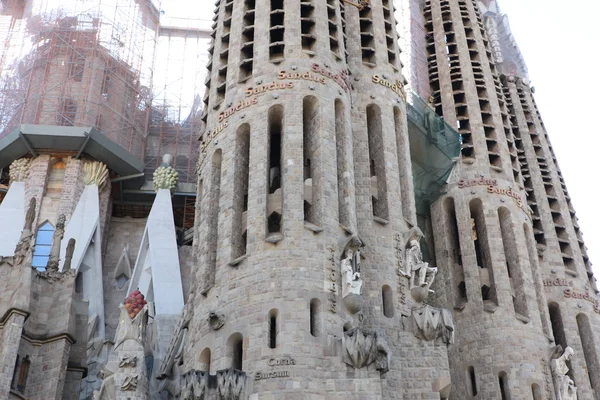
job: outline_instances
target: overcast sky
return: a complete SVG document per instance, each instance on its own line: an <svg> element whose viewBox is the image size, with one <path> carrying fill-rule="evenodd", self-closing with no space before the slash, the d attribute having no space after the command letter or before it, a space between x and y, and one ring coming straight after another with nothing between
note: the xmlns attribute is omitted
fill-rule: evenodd
<svg viewBox="0 0 600 400"><path fill-rule="evenodd" d="M596 262L594 268L596 277L600 280L600 188L598 174L600 170L600 110L594 110L600 103L596 97L600 94L599 67L599 52L600 34L597 17L600 12L600 3L592 0L581 0L567 3L556 0L500 0L499 4L502 11L508 15L512 31L528 65L530 79L536 90L535 96L575 208L592 263Z"/></svg>
<svg viewBox="0 0 600 400"><path fill-rule="evenodd" d="M576 0L569 6L557 0L499 0L500 7L509 17L512 31L528 65L530 79L536 90L535 96L543 118L575 208L591 260L598 262L595 266L596 276L600 278L600 205L600 180L597 176L600 169L600 110L593 110L599 104L595 97L600 95L599 64L600 33L597 18L600 13L600 3L592 0ZM211 19L214 7L211 1L202 1L197 10L202 18ZM188 3L174 0L169 4ZM189 13L189 5L185 8Z"/></svg>

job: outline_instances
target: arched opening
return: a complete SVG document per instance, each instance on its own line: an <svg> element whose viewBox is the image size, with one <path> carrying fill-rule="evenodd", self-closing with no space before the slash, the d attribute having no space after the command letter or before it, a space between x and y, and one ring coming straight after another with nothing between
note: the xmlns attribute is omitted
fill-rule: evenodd
<svg viewBox="0 0 600 400"><path fill-rule="evenodd" d="M531 265L534 282L536 289L536 297L541 321L543 330L546 335L550 336L550 330L544 297L543 296L544 291L538 259L538 256L535 244L529 228L527 224L523 224L523 230L526 242L528 253L529 265Z"/></svg>
<svg viewBox="0 0 600 400"><path fill-rule="evenodd" d="M277 345L278 322L277 320L278 316L278 311L279 310L275 309L270 310L268 315L269 331L269 348L275 349Z"/></svg>
<svg viewBox="0 0 600 400"><path fill-rule="evenodd" d="M227 342L227 347L228 357L231 362L231 368L238 370L243 370L243 360L244 356L243 351L243 337L241 333L233 333L229 338Z"/></svg>
<svg viewBox="0 0 600 400"><path fill-rule="evenodd" d="M199 359L199 370L208 373L206 374L210 374L211 358L211 351L209 348L205 348L200 354Z"/></svg>
<svg viewBox="0 0 600 400"><path fill-rule="evenodd" d="M283 184L282 179L282 158L283 154L282 147L283 122L284 114L284 110L282 106L278 105L269 108L268 119L268 130L269 136L268 149L267 204L267 234L281 233L282 229Z"/></svg>
<svg viewBox="0 0 600 400"><path fill-rule="evenodd" d="M236 259L246 254L247 236L247 222L248 200L249 178L250 140L250 124L244 124L238 128L236 136L235 163L233 205L232 248L232 259Z"/></svg>
<svg viewBox="0 0 600 400"><path fill-rule="evenodd" d="M393 293L391 287L385 284L382 288L382 301L383 313L385 317L389 318L393 318L394 314L393 297Z"/></svg>
<svg viewBox="0 0 600 400"><path fill-rule="evenodd" d="M534 383L534 384L531 385L532 395L534 400L542 400L543 398L541 389L539 385Z"/></svg>
<svg viewBox="0 0 600 400"><path fill-rule="evenodd" d="M449 254L450 254L453 267L453 275L455 308L462 309L468 301L462 255L460 244L460 238L456 213L455 203L453 198L449 197L444 202L444 206L447 219L446 224L447 230L446 235L449 242Z"/></svg>
<svg viewBox="0 0 600 400"><path fill-rule="evenodd" d="M219 148L213 154L211 162L209 194L210 203L209 203L207 223L207 237L206 235L207 246L205 278L205 291L214 285L216 272L218 248L218 224L220 205L222 158L222 152Z"/></svg>
<svg viewBox="0 0 600 400"><path fill-rule="evenodd" d="M312 299L310 302L310 332L313 337L318 337L321 333L321 320L320 322L321 314L321 304L320 300L316 299Z"/></svg>
<svg viewBox="0 0 600 400"><path fill-rule="evenodd" d="M500 372L498 375L498 380L501 399L502 400L510 400L508 378L507 374L504 372Z"/></svg>
<svg viewBox="0 0 600 400"><path fill-rule="evenodd" d="M475 250L477 263L479 267L479 271L482 299L485 306L493 305L498 306L498 301L494 276L494 271L492 267L491 254L489 247L489 242L483 205L480 199L474 199L469 203L472 227L472 239Z"/></svg>
<svg viewBox="0 0 600 400"><path fill-rule="evenodd" d="M476 396L478 392L476 378L475 370L473 366L469 366L467 370L466 377L467 375L467 384L468 394L471 396Z"/></svg>
<svg viewBox="0 0 600 400"><path fill-rule="evenodd" d="M319 102L317 98L313 96L306 96L303 100L303 175L304 189L303 193L304 211L304 220L315 225L320 226L322 217L321 202L322 198L321 191L321 174L320 169L321 139L319 133L322 127L319 110Z"/></svg>
<svg viewBox="0 0 600 400"><path fill-rule="evenodd" d="M339 223L347 227L350 225L348 190L350 184L349 180L350 178L348 160L348 151L347 147L349 142L345 108L344 103L339 99L335 99L335 119L336 141L336 150L338 193L338 213Z"/></svg>
<svg viewBox="0 0 600 400"><path fill-rule="evenodd" d="M594 333L590 324L588 316L584 314L578 314L576 318L580 338L582 343L583 353L591 386L596 393L600 393L600 375L598 372L600 368L597 355L597 349L594 340Z"/></svg>
<svg viewBox="0 0 600 400"><path fill-rule="evenodd" d="M389 218L387 193L386 172L386 167L384 155L385 151L383 141L383 131L381 111L378 105L370 104L367 108L367 128L368 138L369 160L371 183L371 195L373 216L387 221Z"/></svg>

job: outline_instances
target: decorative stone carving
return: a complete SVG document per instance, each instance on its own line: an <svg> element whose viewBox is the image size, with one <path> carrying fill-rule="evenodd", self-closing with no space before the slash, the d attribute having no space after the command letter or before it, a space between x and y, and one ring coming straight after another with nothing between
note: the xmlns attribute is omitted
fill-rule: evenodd
<svg viewBox="0 0 600 400"><path fill-rule="evenodd" d="M208 374L204 372L195 370L191 370L182 376L181 381L181 391L179 397L182 400L198 400L203 399L208 390Z"/></svg>
<svg viewBox="0 0 600 400"><path fill-rule="evenodd" d="M76 239L72 238L70 238L67 245L66 249L65 260L63 267L63 272L66 272L71 270L72 257L73 257L76 241Z"/></svg>
<svg viewBox="0 0 600 400"><path fill-rule="evenodd" d="M246 391L249 381L249 376L244 372L231 368L223 370L217 371L217 399L222 400L242 400L246 398Z"/></svg>
<svg viewBox="0 0 600 400"><path fill-rule="evenodd" d="M346 253L346 257L341 261L341 268L343 280L343 292L342 294L344 298L350 294L361 295L362 286L363 282L361 278L360 269L360 265L352 250L348 249ZM358 250L357 253L359 255Z"/></svg>
<svg viewBox="0 0 600 400"><path fill-rule="evenodd" d="M126 375L123 380L123 381L120 386L120 389L124 391L134 391L137 389L138 381L138 375Z"/></svg>
<svg viewBox="0 0 600 400"><path fill-rule="evenodd" d="M178 182L178 172L170 165L173 159L172 155L166 154L163 157L163 161L159 167L155 171L153 175L153 182L155 191L162 189L167 189L173 192L177 186Z"/></svg>
<svg viewBox="0 0 600 400"><path fill-rule="evenodd" d="M218 330L222 328L225 324L226 319L225 318L224 314L219 314L215 312L210 312L209 315L208 319L209 325L213 330Z"/></svg>
<svg viewBox="0 0 600 400"><path fill-rule="evenodd" d="M374 331L370 331L359 328L355 328L345 332L342 341L343 361L347 364L357 369L362 368L376 362L376 369L383 373L388 372L391 353L388 344L383 335Z"/></svg>
<svg viewBox="0 0 600 400"><path fill-rule="evenodd" d="M108 169L105 164L96 161L84 164L84 183L86 186L95 184L98 188L100 192L106 183L108 178Z"/></svg>
<svg viewBox="0 0 600 400"><path fill-rule="evenodd" d="M574 350L570 347L567 347L560 357L551 360L551 370L554 382L557 400L577 400L577 388L572 379L568 376L569 368L567 364L571 359L574 354Z"/></svg>
<svg viewBox="0 0 600 400"><path fill-rule="evenodd" d="M454 331L455 329L452 314L450 310L437 308L427 305L420 308L412 310L413 328L413 333L417 338L428 341L432 341L441 338L445 344L450 344L454 343Z"/></svg>
<svg viewBox="0 0 600 400"><path fill-rule="evenodd" d="M49 260L46 266L46 271L58 271L59 264L60 258L60 250L61 242L64 236L65 226L65 216L61 214L58 217L53 237L53 240L50 253Z"/></svg>
<svg viewBox="0 0 600 400"><path fill-rule="evenodd" d="M31 165L31 159L23 158L16 160L12 162L9 168L9 177L11 182L24 182L28 178L30 165Z"/></svg>
<svg viewBox="0 0 600 400"><path fill-rule="evenodd" d="M125 355L120 358L119 365L120 368L127 368L125 367L135 368L137 365L137 356Z"/></svg>

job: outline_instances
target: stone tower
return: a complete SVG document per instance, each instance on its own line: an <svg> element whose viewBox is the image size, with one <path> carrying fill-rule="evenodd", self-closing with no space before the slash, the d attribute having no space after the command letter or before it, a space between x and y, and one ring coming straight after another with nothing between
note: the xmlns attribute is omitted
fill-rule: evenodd
<svg viewBox="0 0 600 400"><path fill-rule="evenodd" d="M333 0L217 1L205 104L207 129L201 138L192 291L171 345L173 351L161 370L166 382L181 373L182 394L219 393L236 393L234 398L315 399L353 399L446 398L450 386L446 346L452 342L452 321L450 312L422 304L430 285L417 285L418 302L412 299L402 265L411 263L408 256L421 257L418 243L424 234L417 228L402 73L392 0L377 0L355 4ZM429 283L433 270L423 263ZM175 354L183 341L183 353Z"/></svg>
<svg viewBox="0 0 600 400"><path fill-rule="evenodd" d="M456 126L462 137L461 156L442 197L431 206L431 223L434 234L436 262L440 272L439 281L444 283L436 293L441 303L453 307L457 338L449 356L454 398L506 399L511 398L558 399L557 378L552 382L553 364L564 348L572 347L577 355L568 365L570 382L577 386L578 398L599 398L597 335L591 327L600 323L596 287L574 212L526 77L526 69L510 68L512 61L505 59L503 49L510 40L497 20L499 14L495 2L466 0L428 0L412 10L424 28L415 29L415 36L423 41L420 49L427 55L427 77L421 69L412 74L413 84L450 126ZM422 63L415 59L413 64L418 68Z"/></svg>

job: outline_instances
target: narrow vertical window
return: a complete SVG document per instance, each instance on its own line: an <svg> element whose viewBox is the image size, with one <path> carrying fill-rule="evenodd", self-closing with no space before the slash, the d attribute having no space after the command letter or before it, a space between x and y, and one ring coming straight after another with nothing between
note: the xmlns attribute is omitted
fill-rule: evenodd
<svg viewBox="0 0 600 400"><path fill-rule="evenodd" d="M321 332L320 312L321 306L321 302L317 299L312 299L310 303L310 334L314 337L320 336Z"/></svg>
<svg viewBox="0 0 600 400"><path fill-rule="evenodd" d="M454 199L448 197L445 201L445 208L447 219L447 239L448 237L450 247L449 252L453 266L453 275L455 308L462 309L468 301L466 288L465 277L459 237L459 232Z"/></svg>
<svg viewBox="0 0 600 400"><path fill-rule="evenodd" d="M414 196L409 189L412 185L413 178L410 154L410 144L408 140L408 135L405 129L404 122L405 120L399 107L394 107L394 115L395 131L397 146L397 155L401 189L402 215L408 220L413 220L413 214L412 205L414 201Z"/></svg>
<svg viewBox="0 0 600 400"><path fill-rule="evenodd" d="M394 8L390 0L383 0L382 3L384 15L384 19L386 39L387 49L388 61L395 69L397 65L396 48L396 42L397 36L393 23L393 16Z"/></svg>
<svg viewBox="0 0 600 400"><path fill-rule="evenodd" d="M582 343L583 353L591 386L595 393L600 393L600 374L597 372L600 370L600 366L597 354L597 348L594 339L594 332L590 324L588 316L584 314L579 314L576 318L580 338Z"/></svg>
<svg viewBox="0 0 600 400"><path fill-rule="evenodd" d="M53 241L54 227L47 220L44 224L39 227L36 237L32 262L32 266L36 268L41 271L44 271L49 260L50 252Z"/></svg>
<svg viewBox="0 0 600 400"><path fill-rule="evenodd" d="M467 384L468 394L471 396L476 396L478 392L475 370L473 366L469 366L467 370Z"/></svg>
<svg viewBox="0 0 600 400"><path fill-rule="evenodd" d="M373 23L372 7L366 7L359 11L361 46L362 60L364 64L371 66L376 66L375 49L375 43Z"/></svg>
<svg viewBox="0 0 600 400"><path fill-rule="evenodd" d="M373 216L387 221L389 217L387 199L386 169L384 157L383 133L381 111L377 105L369 105L367 108L367 123L370 171L371 181L371 192Z"/></svg>
<svg viewBox="0 0 600 400"><path fill-rule="evenodd" d="M531 388L532 390L532 395L534 400L543 400L542 393L540 386L537 384L532 384Z"/></svg>
<svg viewBox="0 0 600 400"><path fill-rule="evenodd" d="M211 357L211 352L210 348L205 348L200 354L199 361L200 365L199 366L199 370L204 372L208 374L210 374Z"/></svg>
<svg viewBox="0 0 600 400"><path fill-rule="evenodd" d="M218 226L220 203L221 170L222 156L222 151L219 149L213 154L210 175L209 200L209 207L207 219L207 246L205 280L205 291L214 285L215 279L217 261L218 243Z"/></svg>
<svg viewBox="0 0 600 400"><path fill-rule="evenodd" d="M311 56L315 54L316 36L315 8L312 0L302 0L300 3L301 27L301 37L302 49Z"/></svg>
<svg viewBox="0 0 600 400"><path fill-rule="evenodd" d="M278 105L273 107L269 110L268 123L269 140L268 147L268 160L267 193L268 197L267 202L267 231L268 235L282 232L282 208L283 204L282 169L282 143L283 115L284 111L283 107Z"/></svg>
<svg viewBox="0 0 600 400"><path fill-rule="evenodd" d="M244 3L244 14L242 22L242 36L241 45L240 68L240 74L239 81L244 82L252 76L253 72L253 67L255 32L255 0L246 0Z"/></svg>
<svg viewBox="0 0 600 400"><path fill-rule="evenodd" d="M512 221L512 217L510 211L504 207L500 207L498 211L498 216L501 230L501 234L509 279L511 286L512 297L515 313L525 317L529 316L526 300L526 292L524 288L524 278L517 251L516 233Z"/></svg>
<svg viewBox="0 0 600 400"><path fill-rule="evenodd" d="M270 0L271 7L270 16L270 28L269 37L270 41L269 50L270 61L275 62L280 62L284 60L285 46L284 38L285 34L285 27L284 23L285 19L284 0Z"/></svg>
<svg viewBox="0 0 600 400"><path fill-rule="evenodd" d="M303 102L303 165L304 187L304 220L320 227L322 218L322 211L321 202L322 198L320 180L320 167L321 161L319 158L321 141L319 135L320 125L319 104L317 98L312 96L306 96Z"/></svg>
<svg viewBox="0 0 600 400"><path fill-rule="evenodd" d="M250 126L244 123L237 131L236 137L234 182L233 205L232 247L232 258L234 260L246 254L247 236L247 222L248 200L249 178L250 135Z"/></svg>
<svg viewBox="0 0 600 400"><path fill-rule="evenodd" d="M393 318L394 314L393 295L392 291L390 286L384 285L382 288L382 299L383 313L385 317L389 318Z"/></svg>
<svg viewBox="0 0 600 400"><path fill-rule="evenodd" d="M278 324L277 325L278 312L275 308L269 312L268 316L269 328L269 348L275 349L277 345L277 342Z"/></svg>
<svg viewBox="0 0 600 400"><path fill-rule="evenodd" d="M239 333L235 333L229 337L228 342L228 357L231 361L231 368L238 370L243 370L243 356L244 358L243 349L243 336Z"/></svg>
<svg viewBox="0 0 600 400"><path fill-rule="evenodd" d="M350 223L349 208L349 200L348 196L350 175L348 163L348 133L346 119L345 107L343 103L340 99L336 99L335 104L335 119L336 141L337 178L338 186L338 203L339 223L349 228Z"/></svg>
<svg viewBox="0 0 600 400"><path fill-rule="evenodd" d="M550 337L550 327L548 321L545 300L543 294L544 288L541 279L541 274L539 269L538 256L535 244L532 238L529 227L525 224L523 224L523 230L526 241L527 249L528 251L529 265L531 265L536 291L536 295L539 312L543 330L546 335Z"/></svg>
<svg viewBox="0 0 600 400"><path fill-rule="evenodd" d="M219 56L219 63L217 85L217 100L215 104L218 104L224 100L227 88L227 75L229 60L230 37L233 8L233 0L226 0L224 6L222 26L221 44Z"/></svg>
<svg viewBox="0 0 600 400"><path fill-rule="evenodd" d="M500 372L498 376L499 390L500 390L501 400L510 400L508 381L508 377L506 373L504 372Z"/></svg>
<svg viewBox="0 0 600 400"><path fill-rule="evenodd" d="M340 58L339 49L340 51L339 40L339 35L338 28L339 24L337 14L337 4L340 4L340 2L335 0L327 0L327 13L328 17L329 37L329 41L330 49L337 58Z"/></svg>
<svg viewBox="0 0 600 400"><path fill-rule="evenodd" d="M555 343L561 345L565 350L568 345L566 339L563 323L560 308L557 303L550 303L548 307L552 329L552 332L554 337Z"/></svg>
<svg viewBox="0 0 600 400"><path fill-rule="evenodd" d="M487 232L487 228L481 200L475 199L470 202L470 208L472 227L472 235L473 243L475 248L480 277L482 298L485 306L492 303L498 306L498 302L494 278L494 271L492 267L491 256Z"/></svg>

